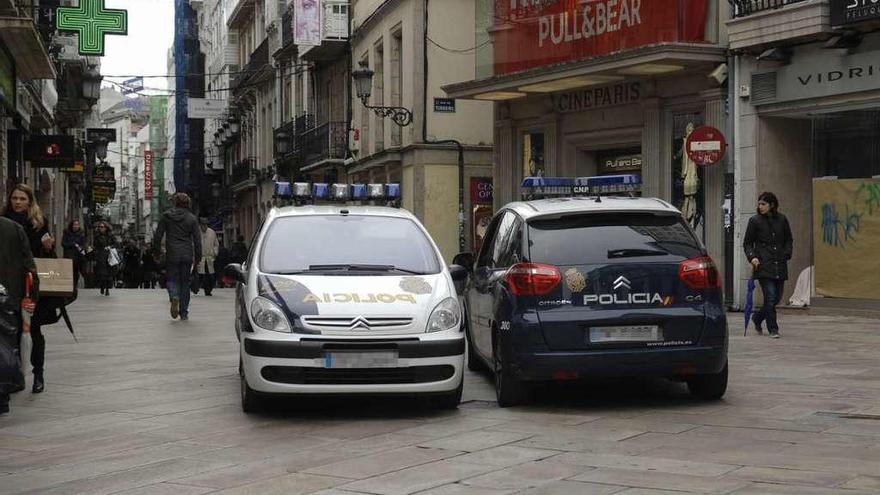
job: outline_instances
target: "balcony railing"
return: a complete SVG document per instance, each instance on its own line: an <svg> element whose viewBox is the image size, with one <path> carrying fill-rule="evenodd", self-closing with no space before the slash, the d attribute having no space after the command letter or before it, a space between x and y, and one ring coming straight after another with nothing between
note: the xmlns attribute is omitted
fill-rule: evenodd
<svg viewBox="0 0 880 495"><path fill-rule="evenodd" d="M756 13L778 9L782 8L788 5L802 2L807 0L728 0L731 5L734 17L745 17Z"/></svg>
<svg viewBox="0 0 880 495"><path fill-rule="evenodd" d="M247 82L258 73L269 67L269 51L268 38L266 38L252 53L249 61L242 71L233 81L231 85L234 91Z"/></svg>
<svg viewBox="0 0 880 495"><path fill-rule="evenodd" d="M343 160L347 154L348 122L327 122L305 132L301 137L303 155L302 164L306 167L328 160Z"/></svg>

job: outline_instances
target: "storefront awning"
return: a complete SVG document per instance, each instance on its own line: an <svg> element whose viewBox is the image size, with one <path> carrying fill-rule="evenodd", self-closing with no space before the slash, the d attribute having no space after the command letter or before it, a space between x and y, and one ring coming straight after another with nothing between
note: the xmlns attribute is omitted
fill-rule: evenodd
<svg viewBox="0 0 880 495"><path fill-rule="evenodd" d="M37 79L56 79L56 73L48 53L32 20L28 18L0 16L0 37L12 55L17 67L18 78L25 81Z"/></svg>
<svg viewBox="0 0 880 495"><path fill-rule="evenodd" d="M442 88L451 98L487 100L509 100L528 96L532 94L542 94L595 85L631 78L643 78L671 74L726 61L726 52L724 48L709 44L673 43L662 43L604 56L565 62L487 78L448 85Z"/></svg>

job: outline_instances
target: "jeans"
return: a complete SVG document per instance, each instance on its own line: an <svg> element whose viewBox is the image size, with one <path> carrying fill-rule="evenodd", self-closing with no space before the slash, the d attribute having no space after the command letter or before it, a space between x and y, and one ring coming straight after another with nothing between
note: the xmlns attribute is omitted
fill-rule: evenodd
<svg viewBox="0 0 880 495"><path fill-rule="evenodd" d="M190 290L192 270L192 261L185 261L183 262L168 262L166 267L167 287L170 299L179 298L180 308L180 314L187 317L190 300Z"/></svg>
<svg viewBox="0 0 880 495"><path fill-rule="evenodd" d="M758 322L762 322L766 321L769 333L775 333L779 330L776 307L781 300L784 289L785 281L772 279L758 279L763 293L764 303L761 309L754 319Z"/></svg>

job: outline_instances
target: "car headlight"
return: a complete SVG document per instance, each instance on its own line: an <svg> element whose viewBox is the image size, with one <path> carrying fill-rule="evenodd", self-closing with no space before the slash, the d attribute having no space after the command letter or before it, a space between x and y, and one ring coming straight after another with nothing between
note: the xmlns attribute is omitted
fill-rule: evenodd
<svg viewBox="0 0 880 495"><path fill-rule="evenodd" d="M280 308L274 303L263 297L258 297L253 300L251 307L251 315L254 322L258 327L267 330L286 333L291 333L291 326L286 316Z"/></svg>
<svg viewBox="0 0 880 495"><path fill-rule="evenodd" d="M430 316L427 326L426 332L434 332L452 329L458 326L461 321L461 312L458 300L450 297L444 300L437 305Z"/></svg>

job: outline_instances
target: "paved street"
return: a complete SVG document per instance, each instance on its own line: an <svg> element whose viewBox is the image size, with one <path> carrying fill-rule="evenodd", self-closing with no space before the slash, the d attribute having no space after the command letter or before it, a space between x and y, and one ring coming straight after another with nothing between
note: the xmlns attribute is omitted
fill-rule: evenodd
<svg viewBox="0 0 880 495"><path fill-rule="evenodd" d="M487 376L467 374L464 403L456 412L436 412L416 401L330 401L304 406L290 402L267 414L247 416L240 411L237 370L237 344L231 327L232 291L218 291L214 298L195 297L189 323L169 320L164 292L158 291L116 291L107 299L86 291L71 309L80 343L74 343L63 326L49 327L45 394L34 396L28 391L14 396L11 415L0 418L0 493L253 494L397 495L418 492L427 495L566 494L761 493L814 495L880 493L880 320L786 314L782 320L783 340L741 335L741 314L732 314L731 385L725 400L716 404L692 401L683 386L664 382L624 382L583 387L547 387L536 406L499 410Z"/></svg>

